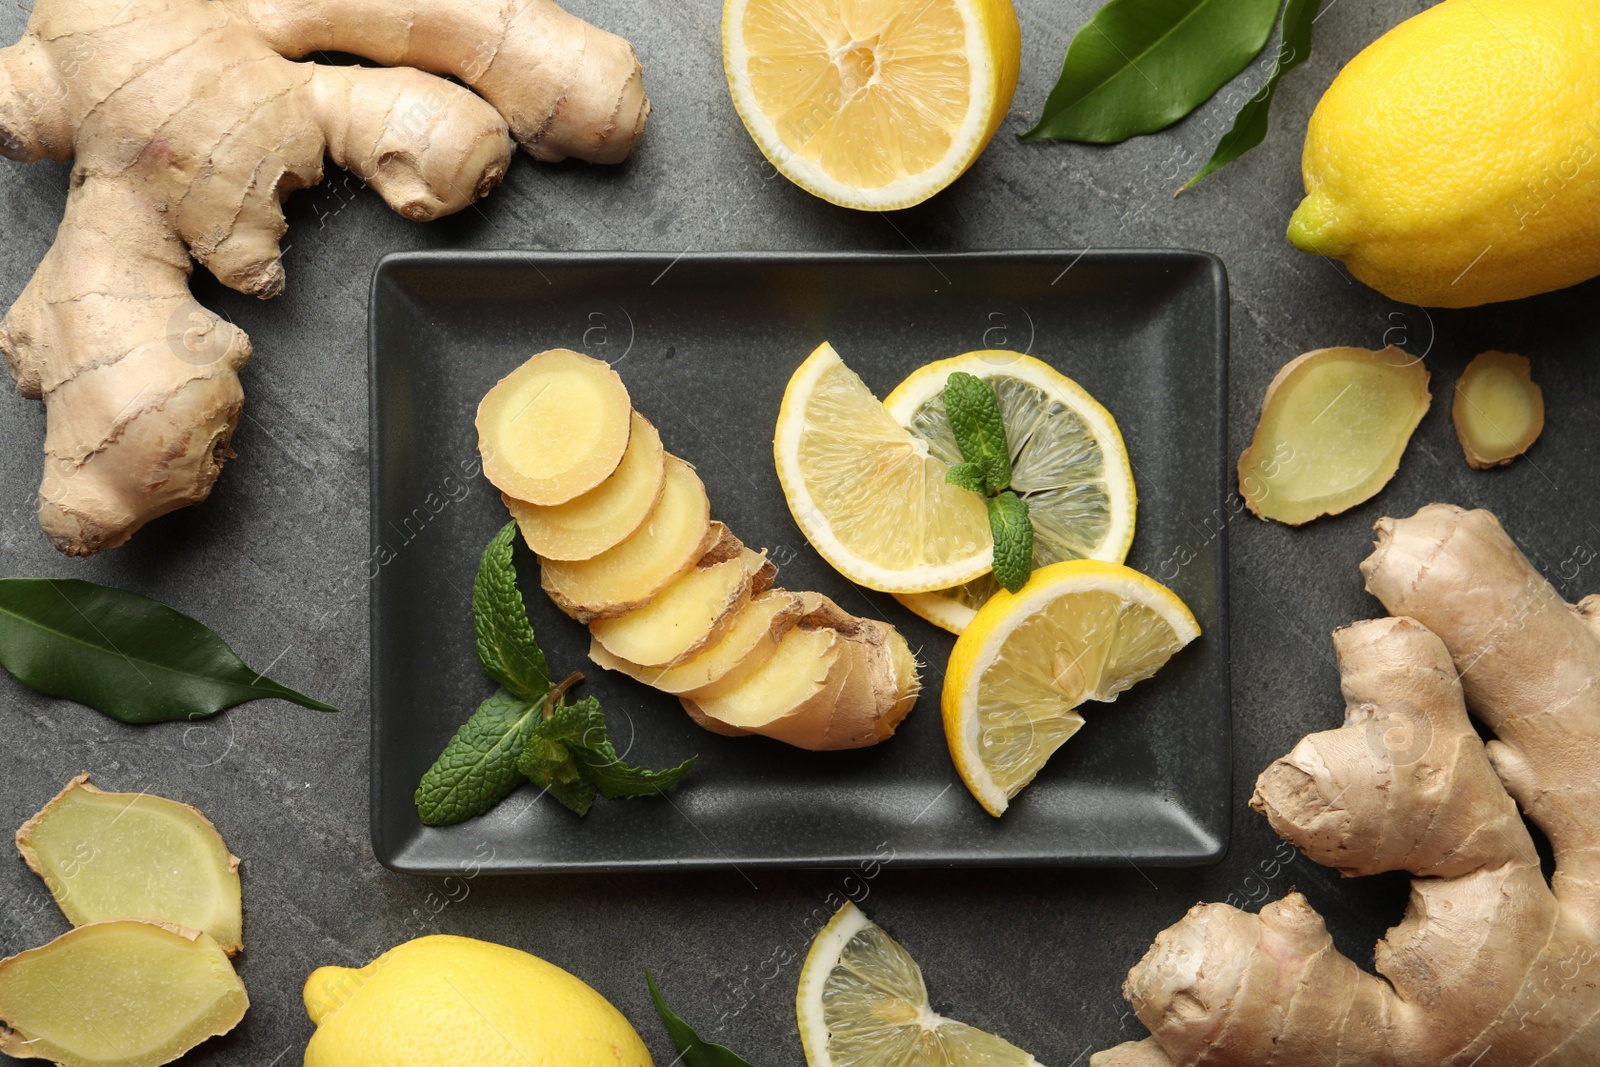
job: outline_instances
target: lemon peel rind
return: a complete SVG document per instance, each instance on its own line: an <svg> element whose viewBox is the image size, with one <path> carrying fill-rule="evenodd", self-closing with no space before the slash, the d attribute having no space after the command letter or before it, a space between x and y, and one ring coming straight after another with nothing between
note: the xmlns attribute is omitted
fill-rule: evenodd
<svg viewBox="0 0 1600 1067"><path fill-rule="evenodd" d="M796 1014L803 1050L809 1067L835 1067L828 1046L828 1027L821 1013L823 993L828 979L844 948L855 935L872 924L865 914L848 900L817 934L802 966L796 997Z"/></svg>

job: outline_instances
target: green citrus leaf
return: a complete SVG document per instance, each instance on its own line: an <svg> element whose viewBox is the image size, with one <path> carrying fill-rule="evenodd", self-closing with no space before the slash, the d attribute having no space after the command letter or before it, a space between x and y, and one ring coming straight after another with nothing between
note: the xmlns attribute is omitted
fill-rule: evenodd
<svg viewBox="0 0 1600 1067"><path fill-rule="evenodd" d="M748 1062L724 1046L705 1042L690 1025L671 1011L647 968L646 973L648 987L656 1009L679 1055L677 1062L686 1067L753 1067Z"/></svg>
<svg viewBox="0 0 1600 1067"><path fill-rule="evenodd" d="M1284 8L1282 42L1277 59L1265 85L1240 108L1233 125L1220 141L1206 165L1179 190L1186 190L1261 143L1267 134L1269 112L1279 80L1286 73L1304 61L1311 52L1313 27L1321 0L1287 0Z"/></svg>
<svg viewBox="0 0 1600 1067"><path fill-rule="evenodd" d="M0 665L26 686L45 694L77 701L125 723L143 724L205 717L241 703L262 698L280 698L323 712L339 710L278 683L249 668L221 637L192 617L144 596L82 580L16 577L0 579Z"/></svg>
<svg viewBox="0 0 1600 1067"><path fill-rule="evenodd" d="M1166 128L1191 112L1242 70L1266 43L1277 14L1278 0L1111 0L1076 33L1068 48L1059 81L1048 96L1039 125L1021 136L1026 140L1051 138L1096 143L1114 143Z"/></svg>

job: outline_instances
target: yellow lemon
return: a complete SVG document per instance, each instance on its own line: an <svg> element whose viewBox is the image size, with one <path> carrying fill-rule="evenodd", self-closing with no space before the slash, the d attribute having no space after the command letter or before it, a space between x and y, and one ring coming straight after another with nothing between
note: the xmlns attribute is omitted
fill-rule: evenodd
<svg viewBox="0 0 1600 1067"><path fill-rule="evenodd" d="M462 937L435 934L401 944L362 968L322 967L310 974L304 990L305 1007L317 1028L304 1055L304 1067L651 1067L650 1054L625 1017L589 986L557 966L513 948Z"/></svg>
<svg viewBox="0 0 1600 1067"><path fill-rule="evenodd" d="M959 776L990 815L1001 816L1014 796L1032 780L1051 755L1084 724L1078 706L1089 700L1108 702L1138 682L1151 677L1175 653L1200 635L1197 621L1176 594L1145 575L1121 564L1075 559L1038 570L1017 594L999 590L979 611L952 648L941 701L947 743Z"/></svg>
<svg viewBox="0 0 1600 1067"><path fill-rule="evenodd" d="M1031 1055L1000 1037L933 1012L920 968L909 954L852 903L846 902L815 938L802 968L796 999L797 1022L808 1067L1041 1067Z"/></svg>
<svg viewBox="0 0 1600 1067"><path fill-rule="evenodd" d="M1600 25L1600 5L1586 0L1446 0L1394 28L1351 61L1337 77L1311 117L1302 159L1306 196L1289 222L1288 238L1303 251L1341 258L1357 278L1397 301L1429 306L1464 307L1528 296L1572 285L1600 273Z"/></svg>
<svg viewBox="0 0 1600 1067"><path fill-rule="evenodd" d="M888 414L926 444L934 457L954 465L962 459L943 407L943 390L950 373L961 371L988 381L995 391L1005 425L1013 469L1011 488L1027 503L1034 532L1034 567L1041 567L1068 559L1087 558L1121 563L1126 557L1134 535L1136 494L1131 464L1113 416L1079 385L1040 360L1012 351L986 349L935 362L916 370L882 401ZM959 586L928 593L894 594L903 605L934 624L959 635L980 608L1001 587L990 573Z"/></svg>
<svg viewBox="0 0 1600 1067"><path fill-rule="evenodd" d="M929 446L895 421L856 374L846 366L832 346L824 342L796 369L785 391L774 435L774 460L784 495L798 526L815 549L844 576L870 589L895 593L921 592L959 585L991 570L993 559L993 540L985 505L977 494L947 483L948 463L930 454Z"/></svg>
<svg viewBox="0 0 1600 1067"><path fill-rule="evenodd" d="M845 207L874 210L899 209L919 203L950 184L970 166L1000 127L1015 92L1020 62L1020 30L1010 0L726 0L723 25L724 64L735 108L758 146L777 170L808 192Z"/></svg>

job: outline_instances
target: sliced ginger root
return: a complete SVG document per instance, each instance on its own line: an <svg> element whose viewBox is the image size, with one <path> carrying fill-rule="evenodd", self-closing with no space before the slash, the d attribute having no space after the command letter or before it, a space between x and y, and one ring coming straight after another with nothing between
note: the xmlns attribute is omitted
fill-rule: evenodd
<svg viewBox="0 0 1600 1067"><path fill-rule="evenodd" d="M595 489L617 470L627 448L632 424L631 402L620 377L605 362L565 349L552 349L531 358L498 382L480 401L476 421L484 475L507 496L539 506L562 505Z"/></svg>
<svg viewBox="0 0 1600 1067"><path fill-rule="evenodd" d="M1420 360L1393 346L1380 351L1343 347L1310 351L1284 366L1269 385L1252 441L1238 463L1240 491L1249 509L1259 517L1297 526L1323 515L1338 514L1371 498L1393 477L1409 439L1430 405L1429 374Z"/></svg>
<svg viewBox="0 0 1600 1067"><path fill-rule="evenodd" d="M543 558L572 561L591 558L619 544L641 527L659 501L666 485L665 455L658 432L648 421L634 411L626 450L616 470L600 485L566 503L552 506L539 506L507 496L502 496L529 548Z"/></svg>
<svg viewBox="0 0 1600 1067"><path fill-rule="evenodd" d="M516 139L535 158L618 162L642 136L648 111L637 59L627 41L583 23L548 0L495 0L467 5L441 0L415 0L399 6L379 0L148 0L135 4L39 0L20 41L0 51L0 153L16 160L74 162L64 215L52 247L0 326L0 346L21 395L44 402L47 423L38 521L56 549L79 556L121 544L146 521L206 498L226 462L244 402L238 374L253 352L245 332L195 302L187 282L196 260L231 289L268 299L283 291L284 199L323 180L325 158L347 169L408 218L423 221L462 210L494 189L505 175ZM343 51L396 67L335 66L291 60Z"/></svg>
<svg viewBox="0 0 1600 1067"><path fill-rule="evenodd" d="M695 721L719 733L760 733L811 750L858 747L890 737L919 693L916 658L893 627L858 619L817 594L771 589L777 570L762 553L749 550L719 522L712 521L705 488L689 463L664 452L655 427L632 410L621 379L604 363L560 349L540 353L502 379L480 403L477 425L486 476L501 490L526 542L540 557L542 587L560 609L591 628L591 660L677 696Z"/></svg>
<svg viewBox="0 0 1600 1067"><path fill-rule="evenodd" d="M246 991L221 947L207 934L184 928L133 920L117 920L84 925L43 946L0 961L0 1050L13 1057L47 1059L68 1067L153 1067L170 1062L206 1040L233 1030L249 1008Z"/></svg>
<svg viewBox="0 0 1600 1067"><path fill-rule="evenodd" d="M614 655L597 640L591 645L590 658L600 666L621 672L663 692L680 694L698 691L704 695L713 695L721 687L731 688L759 667L772 655L782 637L797 623L806 610L800 596L785 590L770 590L752 597L736 615L724 633L705 648L678 661L655 667L645 667Z"/></svg>
<svg viewBox="0 0 1600 1067"><path fill-rule="evenodd" d="M230 853L214 826L197 809L149 794L105 793L88 783L88 774L81 774L17 831L17 847L30 868L43 878L67 919L76 925L119 919L140 919L204 931L231 957L241 949L242 917L238 859Z"/></svg>
<svg viewBox="0 0 1600 1067"><path fill-rule="evenodd" d="M1600 747L1600 597L1568 606L1489 513L1433 503L1406 519L1380 519L1375 550L1361 565L1367 588L1393 617L1355 623L1333 635L1347 712L1342 727L1310 735L1258 777L1251 806L1311 860L1353 877L1405 870L1413 876L1407 914L1375 948L1376 978L1340 954L1306 897L1295 891L1251 914L1224 904L1201 904L1161 936L1129 975L1123 992L1153 1036L1095 1055L1091 1067L1193 1067L1198 1064L1304 1064L1328 1067L1521 1067L1600 1063L1600 989L1589 969L1600 956L1600 777L1593 772ZM1548 837L1556 868L1548 883L1523 814ZM1469 710L1495 737L1485 745L1468 716Z"/></svg>
<svg viewBox="0 0 1600 1067"><path fill-rule="evenodd" d="M667 484L658 505L637 531L615 547L586 561L543 560L540 579L546 592L566 614L584 623L619 616L643 607L692 567L722 538L726 528L709 520L709 503L702 483L691 467L675 457L667 457Z"/></svg>
<svg viewBox="0 0 1600 1067"><path fill-rule="evenodd" d="M1544 427L1544 406L1541 388L1531 380L1531 367L1525 356L1497 351L1485 351L1472 359L1457 383L1451 412L1455 430L1469 465L1475 469L1486 469L1506 464L1529 449Z"/></svg>
<svg viewBox="0 0 1600 1067"><path fill-rule="evenodd" d="M776 572L764 555L742 547L730 558L701 564L679 577L644 607L615 618L594 621L590 627L592 638L613 655L643 667L657 667L686 660L720 638L738 617L753 593L767 588Z"/></svg>

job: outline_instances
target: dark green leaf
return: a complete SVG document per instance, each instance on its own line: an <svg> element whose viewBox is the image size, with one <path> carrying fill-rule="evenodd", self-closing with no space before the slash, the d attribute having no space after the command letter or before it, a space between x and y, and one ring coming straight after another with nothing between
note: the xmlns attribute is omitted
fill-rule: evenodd
<svg viewBox="0 0 1600 1067"><path fill-rule="evenodd" d="M1287 0L1284 10L1282 39L1277 60L1264 87L1241 107L1230 130L1224 135L1207 164L1179 190L1188 189L1262 142L1268 130L1268 116L1277 85L1282 76L1305 60L1311 52L1313 27L1321 0Z"/></svg>
<svg viewBox="0 0 1600 1067"><path fill-rule="evenodd" d="M978 463L962 463L951 467L947 471L946 478L947 482L981 495L985 495L985 482L983 465Z"/></svg>
<svg viewBox="0 0 1600 1067"><path fill-rule="evenodd" d="M680 1057L679 1062L685 1067L753 1067L749 1063L724 1046L705 1042L690 1025L672 1012L665 1002L648 968L646 972L648 986L657 1011Z"/></svg>
<svg viewBox="0 0 1600 1067"><path fill-rule="evenodd" d="M278 697L323 712L337 709L266 678L247 666L218 635L190 616L143 596L79 579L0 578L0 664L23 684L42 693L77 701L126 723L139 724L201 718L250 700Z"/></svg>
<svg viewBox="0 0 1600 1067"><path fill-rule="evenodd" d="M945 410L952 432L965 463L962 468L975 467L982 476L984 495L990 495L1007 488L1010 484L1011 470L1006 432L996 393L989 383L970 374L957 371L947 377L943 392Z"/></svg>
<svg viewBox="0 0 1600 1067"><path fill-rule="evenodd" d="M529 703L501 689L481 704L470 719L458 731L423 778L413 798L423 823L430 825L445 825L483 814L510 794L524 780L517 765L535 726L542 720L544 699Z"/></svg>
<svg viewBox="0 0 1600 1067"><path fill-rule="evenodd" d="M592 696L573 703L562 703L553 709L543 722L536 725L532 733L532 738L549 742L574 742L581 745L596 746L608 744L603 712L598 700Z"/></svg>
<svg viewBox="0 0 1600 1067"><path fill-rule="evenodd" d="M1025 139L1053 138L1097 143L1113 143L1164 128L1181 119L1241 71L1264 46L1276 17L1279 0L1111 0L1076 33L1068 48L1059 81L1048 96L1039 125L1021 136Z"/></svg>
<svg viewBox="0 0 1600 1067"><path fill-rule="evenodd" d="M591 808L597 793L596 786L581 775L570 780L557 778L544 785L545 790L553 797L580 817L585 816Z"/></svg>
<svg viewBox="0 0 1600 1067"><path fill-rule="evenodd" d="M988 509L994 544L994 577L1008 591L1014 593L1021 589L1031 575L1033 548L1033 531L1027 503L1008 490L988 501Z"/></svg>
<svg viewBox="0 0 1600 1067"><path fill-rule="evenodd" d="M658 794L670 790L689 770L699 757L691 757L676 767L658 771L628 765L617 757L611 744L607 742L603 749L571 746L578 770L597 787L601 794L612 799Z"/></svg>
<svg viewBox="0 0 1600 1067"><path fill-rule="evenodd" d="M513 695L525 701L534 701L543 697L551 685L545 658L535 638L517 582L517 575L512 561L514 541L518 535L517 523L511 522L502 528L484 551L474 584L473 609L477 649L481 665L486 674Z"/></svg>

